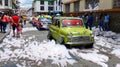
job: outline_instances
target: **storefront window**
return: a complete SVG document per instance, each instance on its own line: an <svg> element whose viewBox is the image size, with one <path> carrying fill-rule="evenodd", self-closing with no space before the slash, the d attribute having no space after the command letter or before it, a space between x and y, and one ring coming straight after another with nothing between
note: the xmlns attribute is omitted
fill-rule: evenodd
<svg viewBox="0 0 120 67"><path fill-rule="evenodd" d="M5 0L5 6L8 6L8 0Z"/></svg>
<svg viewBox="0 0 120 67"><path fill-rule="evenodd" d="M40 4L43 5L44 5L44 1L40 1Z"/></svg>
<svg viewBox="0 0 120 67"><path fill-rule="evenodd" d="M2 0L0 0L0 5L2 5Z"/></svg>
<svg viewBox="0 0 120 67"><path fill-rule="evenodd" d="M53 11L54 9L54 8L50 6L49 5L48 10Z"/></svg>
<svg viewBox="0 0 120 67"><path fill-rule="evenodd" d="M66 4L65 6L65 10L66 12L70 12L70 4Z"/></svg>
<svg viewBox="0 0 120 67"><path fill-rule="evenodd" d="M48 5L54 5L54 1L50 1L52 2L48 2Z"/></svg>
<svg viewBox="0 0 120 67"><path fill-rule="evenodd" d="M114 2L113 7L116 8L120 8L120 0L114 0Z"/></svg>
<svg viewBox="0 0 120 67"><path fill-rule="evenodd" d="M74 11L79 11L79 1L75 2L74 3Z"/></svg>
<svg viewBox="0 0 120 67"><path fill-rule="evenodd" d="M42 6L41 5L40 10L44 10L44 6Z"/></svg>
<svg viewBox="0 0 120 67"><path fill-rule="evenodd" d="M99 0L86 0L86 9L93 9L98 6L99 6Z"/></svg>

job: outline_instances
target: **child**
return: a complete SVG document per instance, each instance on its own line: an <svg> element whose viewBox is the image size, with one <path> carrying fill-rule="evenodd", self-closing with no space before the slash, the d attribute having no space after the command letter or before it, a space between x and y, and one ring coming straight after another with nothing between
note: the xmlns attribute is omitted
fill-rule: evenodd
<svg viewBox="0 0 120 67"><path fill-rule="evenodd" d="M23 25L20 21L17 27L17 37L20 37L20 34L22 34L22 31Z"/></svg>

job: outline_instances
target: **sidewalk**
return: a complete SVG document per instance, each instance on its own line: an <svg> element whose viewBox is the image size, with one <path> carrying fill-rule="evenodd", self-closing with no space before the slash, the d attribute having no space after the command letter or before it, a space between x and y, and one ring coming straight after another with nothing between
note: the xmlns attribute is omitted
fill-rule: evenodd
<svg viewBox="0 0 120 67"><path fill-rule="evenodd" d="M10 33L10 24L8 24L7 27L6 33L4 33L0 32L0 43L2 43L4 38Z"/></svg>

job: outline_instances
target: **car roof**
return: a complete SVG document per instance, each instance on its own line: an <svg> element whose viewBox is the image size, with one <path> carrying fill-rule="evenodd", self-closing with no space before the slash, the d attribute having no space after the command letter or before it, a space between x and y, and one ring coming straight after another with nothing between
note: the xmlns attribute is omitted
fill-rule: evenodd
<svg viewBox="0 0 120 67"><path fill-rule="evenodd" d="M82 18L74 17L54 17L54 19L62 19L60 20L67 19L78 19L82 20Z"/></svg>

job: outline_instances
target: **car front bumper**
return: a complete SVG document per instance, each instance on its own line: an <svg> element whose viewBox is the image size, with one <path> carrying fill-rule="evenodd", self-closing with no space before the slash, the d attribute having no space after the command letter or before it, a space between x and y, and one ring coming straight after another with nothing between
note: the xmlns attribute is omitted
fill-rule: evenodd
<svg viewBox="0 0 120 67"><path fill-rule="evenodd" d="M86 42L80 41L82 42L67 42L64 44L71 44L69 45L76 44L80 44L78 45L83 44L90 44L95 43L90 41Z"/></svg>
<svg viewBox="0 0 120 67"><path fill-rule="evenodd" d="M73 37L69 39L70 40L64 43L67 44L72 44L70 45L75 44L90 44L94 43L94 37L86 36L80 36L78 37Z"/></svg>

